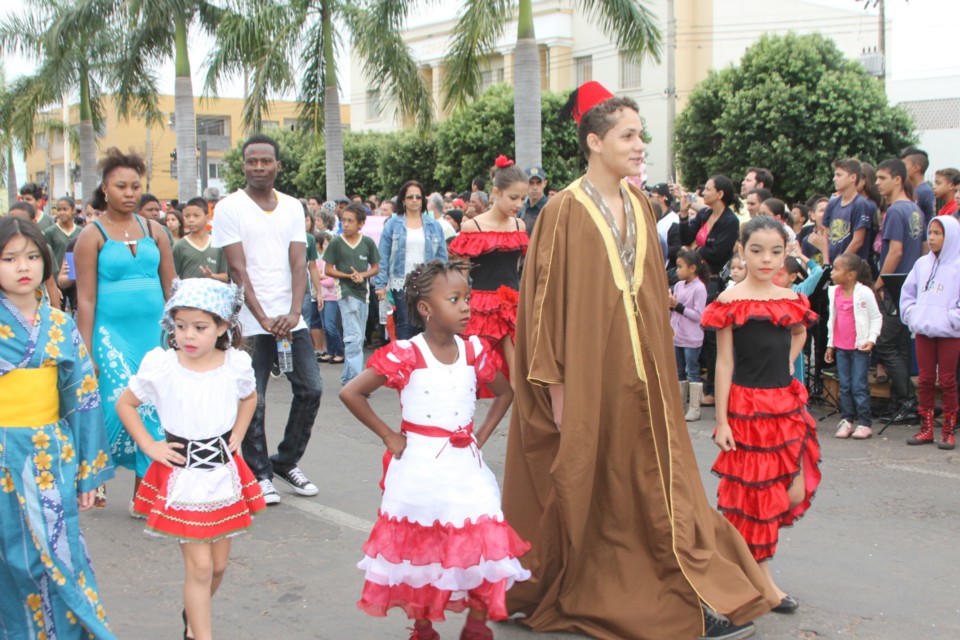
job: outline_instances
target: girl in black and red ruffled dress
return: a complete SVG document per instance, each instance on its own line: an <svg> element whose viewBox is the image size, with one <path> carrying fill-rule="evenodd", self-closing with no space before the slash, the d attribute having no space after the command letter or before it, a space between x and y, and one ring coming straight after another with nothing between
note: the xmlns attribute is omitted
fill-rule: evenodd
<svg viewBox="0 0 960 640"><path fill-rule="evenodd" d="M792 375L793 364L805 343L806 328L818 321L805 296L774 286L773 279L785 260L787 236L783 226L772 218L761 216L750 221L742 228L741 239L747 271L745 280L725 292L704 310L701 321L705 328L717 330L718 356L716 370L716 442L721 450L712 471L721 478L718 490L718 508L741 533L782 602L772 611L790 614L798 608L798 601L778 588L772 578L769 563L776 551L780 527L789 526L806 512L820 480L820 451L814 421L805 408L808 392Z"/></svg>
<svg viewBox="0 0 960 640"><path fill-rule="evenodd" d="M529 240L524 225L516 218L526 196L528 185L527 177L512 161L501 154L496 160L492 194L495 200L490 210L462 224L460 233L449 246L449 252L471 262L472 294L470 303L471 317L464 335L479 337L488 343L503 357L504 365L502 372L509 379L512 370L519 287L519 265L521 257L526 253ZM483 387L479 397L493 397Z"/></svg>

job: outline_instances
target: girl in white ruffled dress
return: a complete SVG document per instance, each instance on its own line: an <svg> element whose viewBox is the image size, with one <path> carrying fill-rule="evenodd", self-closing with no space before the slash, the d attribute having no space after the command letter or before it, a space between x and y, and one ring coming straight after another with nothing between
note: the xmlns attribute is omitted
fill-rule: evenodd
<svg viewBox="0 0 960 640"><path fill-rule="evenodd" d="M375 352L365 370L339 393L343 403L362 422L382 439L388 450L384 458L383 496L378 519L364 548L365 557L358 565L367 575L358 607L373 616L385 616L389 608L400 607L415 623L411 640L439 640L431 622L444 620L444 611L470 611L460 640L489 640L494 634L485 621L506 619L505 594L514 582L531 577L517 559L530 549L503 518L498 481L484 462L480 450L509 407L513 394L509 383L498 370L498 357L476 337L460 338L470 318L469 289L464 263L431 261L408 274L404 290L410 318L418 320L425 332L408 341L397 341ZM383 386L399 390L403 420L398 433L375 414L368 401L369 394ZM486 384L495 397L482 424L474 433L473 420L477 384Z"/></svg>
<svg viewBox="0 0 960 640"><path fill-rule="evenodd" d="M148 352L117 403L117 412L127 431L152 461L135 496L134 509L145 517L147 532L178 539L186 568L183 614L184 638L211 639L211 599L220 584L228 562L232 537L250 527L252 514L267 507L258 483L238 451L256 407L257 397L250 355L235 348L242 342L236 317L243 303L242 289L206 278L178 281L164 311L162 322L170 349L157 348ZM141 403L155 404L166 438L155 442L147 431L137 410Z"/></svg>

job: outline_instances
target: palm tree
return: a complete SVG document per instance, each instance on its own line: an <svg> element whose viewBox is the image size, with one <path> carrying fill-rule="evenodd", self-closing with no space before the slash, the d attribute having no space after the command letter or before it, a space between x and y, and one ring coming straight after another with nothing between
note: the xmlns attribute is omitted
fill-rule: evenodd
<svg viewBox="0 0 960 640"><path fill-rule="evenodd" d="M276 0L233 0L218 30L216 48L210 53L206 89L213 94L220 78L247 72L249 80L247 98L243 117L245 129L259 131L269 98L296 90L301 104L299 116L302 124L315 133L324 132L326 163L326 198L331 199L345 196L343 147L336 56L341 46L338 27L346 26L355 53L363 60L365 71L372 85L395 98L399 117L405 121L415 121L423 131L431 122L432 104L429 92L413 58L399 33L411 3L401 0L291 0L287 3ZM303 69L301 77L295 70Z"/></svg>
<svg viewBox="0 0 960 640"><path fill-rule="evenodd" d="M20 88L17 84L11 86L7 83L4 66L0 63L0 175L6 174L6 185L8 192L8 206L14 204L17 200L17 185L14 161L14 148L22 150L24 146L24 138L15 118L15 107L20 98L19 94Z"/></svg>
<svg viewBox="0 0 960 640"><path fill-rule="evenodd" d="M64 95L79 95L79 137L82 197L88 198L97 185L96 166L97 162L96 141L97 132L102 130L104 118L103 93L113 91L117 96L117 108L121 118L127 118L134 109L153 118L159 118L156 107L156 92L151 74L141 67L132 71L117 64L117 55L127 41L124 34L116 28L99 22L92 23L79 4L72 5L54 0L27 0L28 9L23 14L8 16L0 22L0 49L8 53L15 52L33 59L40 65L35 73L22 80L12 116L22 124L21 148L26 154L32 147L34 123L47 118L42 112L61 103ZM49 136L54 127L45 126ZM70 159L64 158L65 167Z"/></svg>
<svg viewBox="0 0 960 640"><path fill-rule="evenodd" d="M157 68L166 61L172 59L175 71L174 109L178 186L178 197L182 202L196 196L198 191L198 174L196 120L188 45L188 36L193 29L213 36L223 11L216 5L205 0L75 0L88 20L87 24L90 29L99 22L113 25L124 33L124 49L119 61L121 69L128 74ZM143 97L150 96L149 92L144 92ZM151 95L156 100L156 90Z"/></svg>
<svg viewBox="0 0 960 640"><path fill-rule="evenodd" d="M445 59L444 95L446 104L457 108L479 94L481 83L481 63L490 54L515 10L518 18L518 29L514 65L514 103L517 164L522 167L541 165L541 148L540 59L535 36L533 16L533 0L465 0L465 7L456 26L452 46ZM659 62L661 41L661 33L654 16L642 0L578 0L578 5L596 18L602 30L616 42L621 52L639 59L648 55Z"/></svg>

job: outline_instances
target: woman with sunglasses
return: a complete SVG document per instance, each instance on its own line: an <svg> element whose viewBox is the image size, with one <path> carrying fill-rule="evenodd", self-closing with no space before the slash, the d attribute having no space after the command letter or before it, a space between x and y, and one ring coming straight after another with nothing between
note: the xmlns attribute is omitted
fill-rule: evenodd
<svg viewBox="0 0 960 640"><path fill-rule="evenodd" d="M416 181L407 181L400 189L397 200L398 212L385 222L379 245L380 255L380 273L373 279L377 295L381 301L389 297L394 309L396 340L410 339L421 331L409 321L403 290L406 275L414 270L415 266L436 259L446 261L448 257L444 234L440 225L427 211L422 184Z"/></svg>

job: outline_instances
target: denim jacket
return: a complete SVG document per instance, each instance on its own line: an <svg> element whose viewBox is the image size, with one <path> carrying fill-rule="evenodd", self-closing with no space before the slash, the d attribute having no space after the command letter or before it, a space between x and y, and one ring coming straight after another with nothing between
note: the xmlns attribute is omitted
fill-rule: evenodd
<svg viewBox="0 0 960 640"><path fill-rule="evenodd" d="M376 290L387 289L390 282L401 280L405 277L405 263L406 235L405 216L401 214L395 214L385 223L379 243L380 259L380 272L374 279L374 286ZM442 227L433 217L427 214L422 214L425 246L425 261L436 259L447 261L448 255Z"/></svg>

